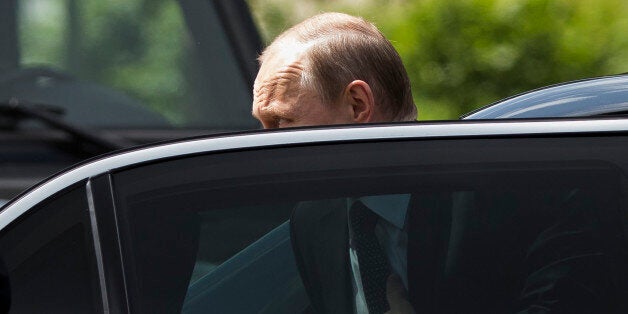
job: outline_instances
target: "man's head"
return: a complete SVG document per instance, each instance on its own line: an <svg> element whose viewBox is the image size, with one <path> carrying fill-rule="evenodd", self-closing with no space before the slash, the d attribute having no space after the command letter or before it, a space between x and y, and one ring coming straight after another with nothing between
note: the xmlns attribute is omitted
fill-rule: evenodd
<svg viewBox="0 0 628 314"><path fill-rule="evenodd" d="M360 18L340 13L324 13L305 20L278 36L259 58L261 67L255 82L254 91L253 114L267 128L313 125L403 121L416 120L416 108L413 101L408 77L399 55L391 44L374 25Z"/></svg>

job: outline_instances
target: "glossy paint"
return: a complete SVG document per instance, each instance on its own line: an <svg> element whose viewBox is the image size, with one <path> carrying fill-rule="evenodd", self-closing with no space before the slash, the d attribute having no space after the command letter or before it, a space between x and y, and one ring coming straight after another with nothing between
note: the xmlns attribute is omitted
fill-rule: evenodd
<svg viewBox="0 0 628 314"><path fill-rule="evenodd" d="M320 128L300 129L243 133L234 135L223 135L164 144L118 153L80 164L43 182L4 206L0 213L0 231L38 203L69 186L99 175L122 168L157 160L175 158L203 153L212 153L237 150L322 143L369 141L381 141L411 139L460 138L475 138L501 136L539 135L548 136L559 134L564 137L568 134L577 135L594 133L598 134L624 132L628 131L628 119L606 119L589 120L535 121L521 121L485 122L460 121L443 123L410 123L367 126L369 125Z"/></svg>
<svg viewBox="0 0 628 314"><path fill-rule="evenodd" d="M497 102L461 117L463 119L505 119L514 118L518 119L533 118L566 117L575 117L609 115L628 114L628 74L618 76L611 76L571 82L547 87L522 94Z"/></svg>

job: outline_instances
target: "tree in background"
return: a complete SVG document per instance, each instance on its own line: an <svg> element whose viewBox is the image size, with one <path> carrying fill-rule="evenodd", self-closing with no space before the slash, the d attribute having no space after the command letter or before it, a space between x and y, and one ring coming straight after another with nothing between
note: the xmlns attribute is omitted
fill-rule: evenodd
<svg viewBox="0 0 628 314"><path fill-rule="evenodd" d="M467 112L503 98L546 85L583 78L628 72L628 3L624 0L602 0L598 1L570 0L454 0L386 1L381 0L341 1L322 0L316 1L248 0L266 40L270 40L285 29L303 19L322 11L339 11L361 16L375 23L393 43L399 52L408 70L421 119L454 119Z"/></svg>

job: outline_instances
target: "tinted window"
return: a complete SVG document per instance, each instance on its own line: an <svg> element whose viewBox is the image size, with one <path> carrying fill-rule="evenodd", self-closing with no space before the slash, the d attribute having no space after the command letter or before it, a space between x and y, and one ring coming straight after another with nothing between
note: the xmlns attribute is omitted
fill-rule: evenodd
<svg viewBox="0 0 628 314"><path fill-rule="evenodd" d="M99 288L88 209L84 188L76 188L32 209L26 217L17 222L1 235L0 242L0 250L9 275L12 313L84 313L101 312L102 307Z"/></svg>
<svg viewBox="0 0 628 314"><path fill-rule="evenodd" d="M628 256L625 238L625 171L623 138L568 138L444 140L327 145L214 154L154 164L117 173L114 180L123 228L133 303L142 311L153 311L155 306L174 312L228 311L233 312L300 312L309 306L321 312L350 312L356 306L349 249L354 228L348 218L355 201L377 205L382 212L403 211L401 228L406 257L390 268L404 277L412 305L420 313L515 312L547 307L568 313L582 311L620 312L625 308ZM383 234L389 231L380 228L379 240L387 251Z"/></svg>
<svg viewBox="0 0 628 314"><path fill-rule="evenodd" d="M73 124L98 128L196 128L231 129L254 128L258 125L250 116L250 97L249 78L243 75L226 31L220 20L221 16L212 3L165 1L129 1L119 2L43 0L19 0L5 6L7 11L3 16L17 20L16 26L9 24L2 34L18 37L6 48L18 54L15 67L4 68L0 78L0 98L4 101L14 98L27 102L45 104L63 119ZM32 123L19 121L18 127L32 127Z"/></svg>

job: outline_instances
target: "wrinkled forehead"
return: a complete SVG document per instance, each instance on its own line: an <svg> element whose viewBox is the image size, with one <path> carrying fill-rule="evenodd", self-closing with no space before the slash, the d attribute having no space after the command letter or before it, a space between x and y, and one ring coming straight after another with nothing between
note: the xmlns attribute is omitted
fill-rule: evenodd
<svg viewBox="0 0 628 314"><path fill-rule="evenodd" d="M296 97L302 92L302 86L301 82L304 74L304 49L303 45L292 43L275 43L268 48L264 54L259 72L256 78L254 88L254 102L260 105L264 105L273 100L283 100Z"/></svg>
<svg viewBox="0 0 628 314"><path fill-rule="evenodd" d="M273 73L296 64L303 64L304 62L305 52L309 46L292 40L284 40L272 43L265 51L261 59L260 70L258 74L258 78L265 78L273 74Z"/></svg>

